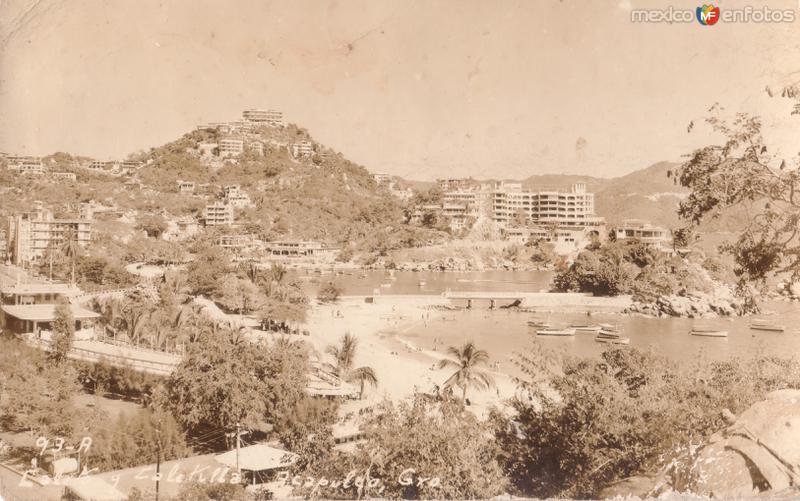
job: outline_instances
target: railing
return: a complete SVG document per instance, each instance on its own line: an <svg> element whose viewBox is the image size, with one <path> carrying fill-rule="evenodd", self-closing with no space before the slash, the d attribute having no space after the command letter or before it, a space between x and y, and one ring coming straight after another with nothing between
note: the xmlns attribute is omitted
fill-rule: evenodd
<svg viewBox="0 0 800 501"><path fill-rule="evenodd" d="M139 351L182 356L185 352L182 350L172 350L168 349L162 350L149 347L134 345L129 342L115 339L105 335L101 336L96 336L93 340L111 345L134 350Z"/></svg>
<svg viewBox="0 0 800 501"><path fill-rule="evenodd" d="M68 357L72 359L94 362L104 361L116 367L127 367L137 370L153 373L160 375L169 375L174 369L178 362L173 363L150 360L132 356L102 353L88 349L73 346L68 353ZM46 349L50 346L50 342L43 339L34 338L32 335L24 335L26 341L32 346L39 348Z"/></svg>
<svg viewBox="0 0 800 501"><path fill-rule="evenodd" d="M113 366L122 367L129 367L133 369L160 375L169 375L175 368L176 364L174 364L118 355L100 353L82 348L72 348L68 356L73 359L95 362L105 361Z"/></svg>

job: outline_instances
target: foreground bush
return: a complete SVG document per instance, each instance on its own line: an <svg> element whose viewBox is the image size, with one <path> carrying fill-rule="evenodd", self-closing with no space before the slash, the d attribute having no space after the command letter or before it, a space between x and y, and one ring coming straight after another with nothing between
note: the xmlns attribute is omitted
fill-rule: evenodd
<svg viewBox="0 0 800 501"><path fill-rule="evenodd" d="M388 498L393 499L483 499L502 494L506 489L506 481L496 458L499 452L487 424L480 422L457 401L431 402L418 395L412 402L405 402L398 405L386 404L364 430L368 438L353 454L337 453L317 461L302 474L319 480L323 478L340 484L301 489L303 495L328 499Z"/></svg>
<svg viewBox="0 0 800 501"><path fill-rule="evenodd" d="M498 444L503 452L501 461L516 493L535 497L582 498L596 497L602 488L619 479L653 470L691 440L697 440L723 427L721 411L726 408L735 413L741 412L772 390L800 386L800 363L796 360L784 360L767 357L716 363L699 363L692 367L681 367L655 354L634 349L613 349L604 353L601 359L565 359L560 371L552 371L536 384L521 381L520 386L531 398L514 400L515 415L510 418L494 414ZM527 374L542 374L543 364L539 355L518 356L517 363Z"/></svg>

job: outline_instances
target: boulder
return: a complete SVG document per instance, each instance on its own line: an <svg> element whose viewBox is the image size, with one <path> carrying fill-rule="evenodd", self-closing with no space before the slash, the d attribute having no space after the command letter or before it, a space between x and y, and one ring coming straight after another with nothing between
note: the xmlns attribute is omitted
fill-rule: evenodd
<svg viewBox="0 0 800 501"><path fill-rule="evenodd" d="M681 458L659 474L660 491L690 492L697 495L728 499L760 497L777 493L800 489L800 390L782 390L768 394L765 400L755 404L737 417L730 416L732 424L709 438L704 446L694 456Z"/></svg>

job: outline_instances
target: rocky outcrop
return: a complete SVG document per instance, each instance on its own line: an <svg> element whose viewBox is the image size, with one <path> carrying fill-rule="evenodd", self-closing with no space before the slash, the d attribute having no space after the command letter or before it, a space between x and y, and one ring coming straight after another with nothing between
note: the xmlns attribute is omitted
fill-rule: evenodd
<svg viewBox="0 0 800 501"><path fill-rule="evenodd" d="M800 301L800 281L783 280L779 282L776 287L775 290L764 293L763 295L764 299L790 301Z"/></svg>
<svg viewBox="0 0 800 501"><path fill-rule="evenodd" d="M740 316L756 312L752 303L734 294L730 287L722 284L716 284L710 292L691 292L683 291L679 294L663 296L652 302L640 302L636 301L625 311L629 313L638 313L656 317L676 317L701 318L723 316Z"/></svg>
<svg viewBox="0 0 800 501"><path fill-rule="evenodd" d="M711 436L704 447L692 455L677 461L660 475L663 486L660 490L671 490L727 499L760 497L791 492L800 496L800 390L780 390L768 394L765 400L755 404L736 418L728 412L725 417L729 424L727 428Z"/></svg>

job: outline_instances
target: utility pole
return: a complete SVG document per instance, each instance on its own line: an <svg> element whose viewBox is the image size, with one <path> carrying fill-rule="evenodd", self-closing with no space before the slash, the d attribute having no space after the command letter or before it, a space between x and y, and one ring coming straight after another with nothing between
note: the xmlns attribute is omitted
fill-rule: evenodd
<svg viewBox="0 0 800 501"><path fill-rule="evenodd" d="M240 424L241 423L237 422L236 427L236 438L235 436L236 444L236 467L237 473L240 477L241 476L241 472L239 466L239 461L240 439Z"/></svg>
<svg viewBox="0 0 800 501"><path fill-rule="evenodd" d="M159 497L160 468L161 446L161 425L160 420L156 429L157 437L157 454L156 477L155 501L158 501Z"/></svg>

